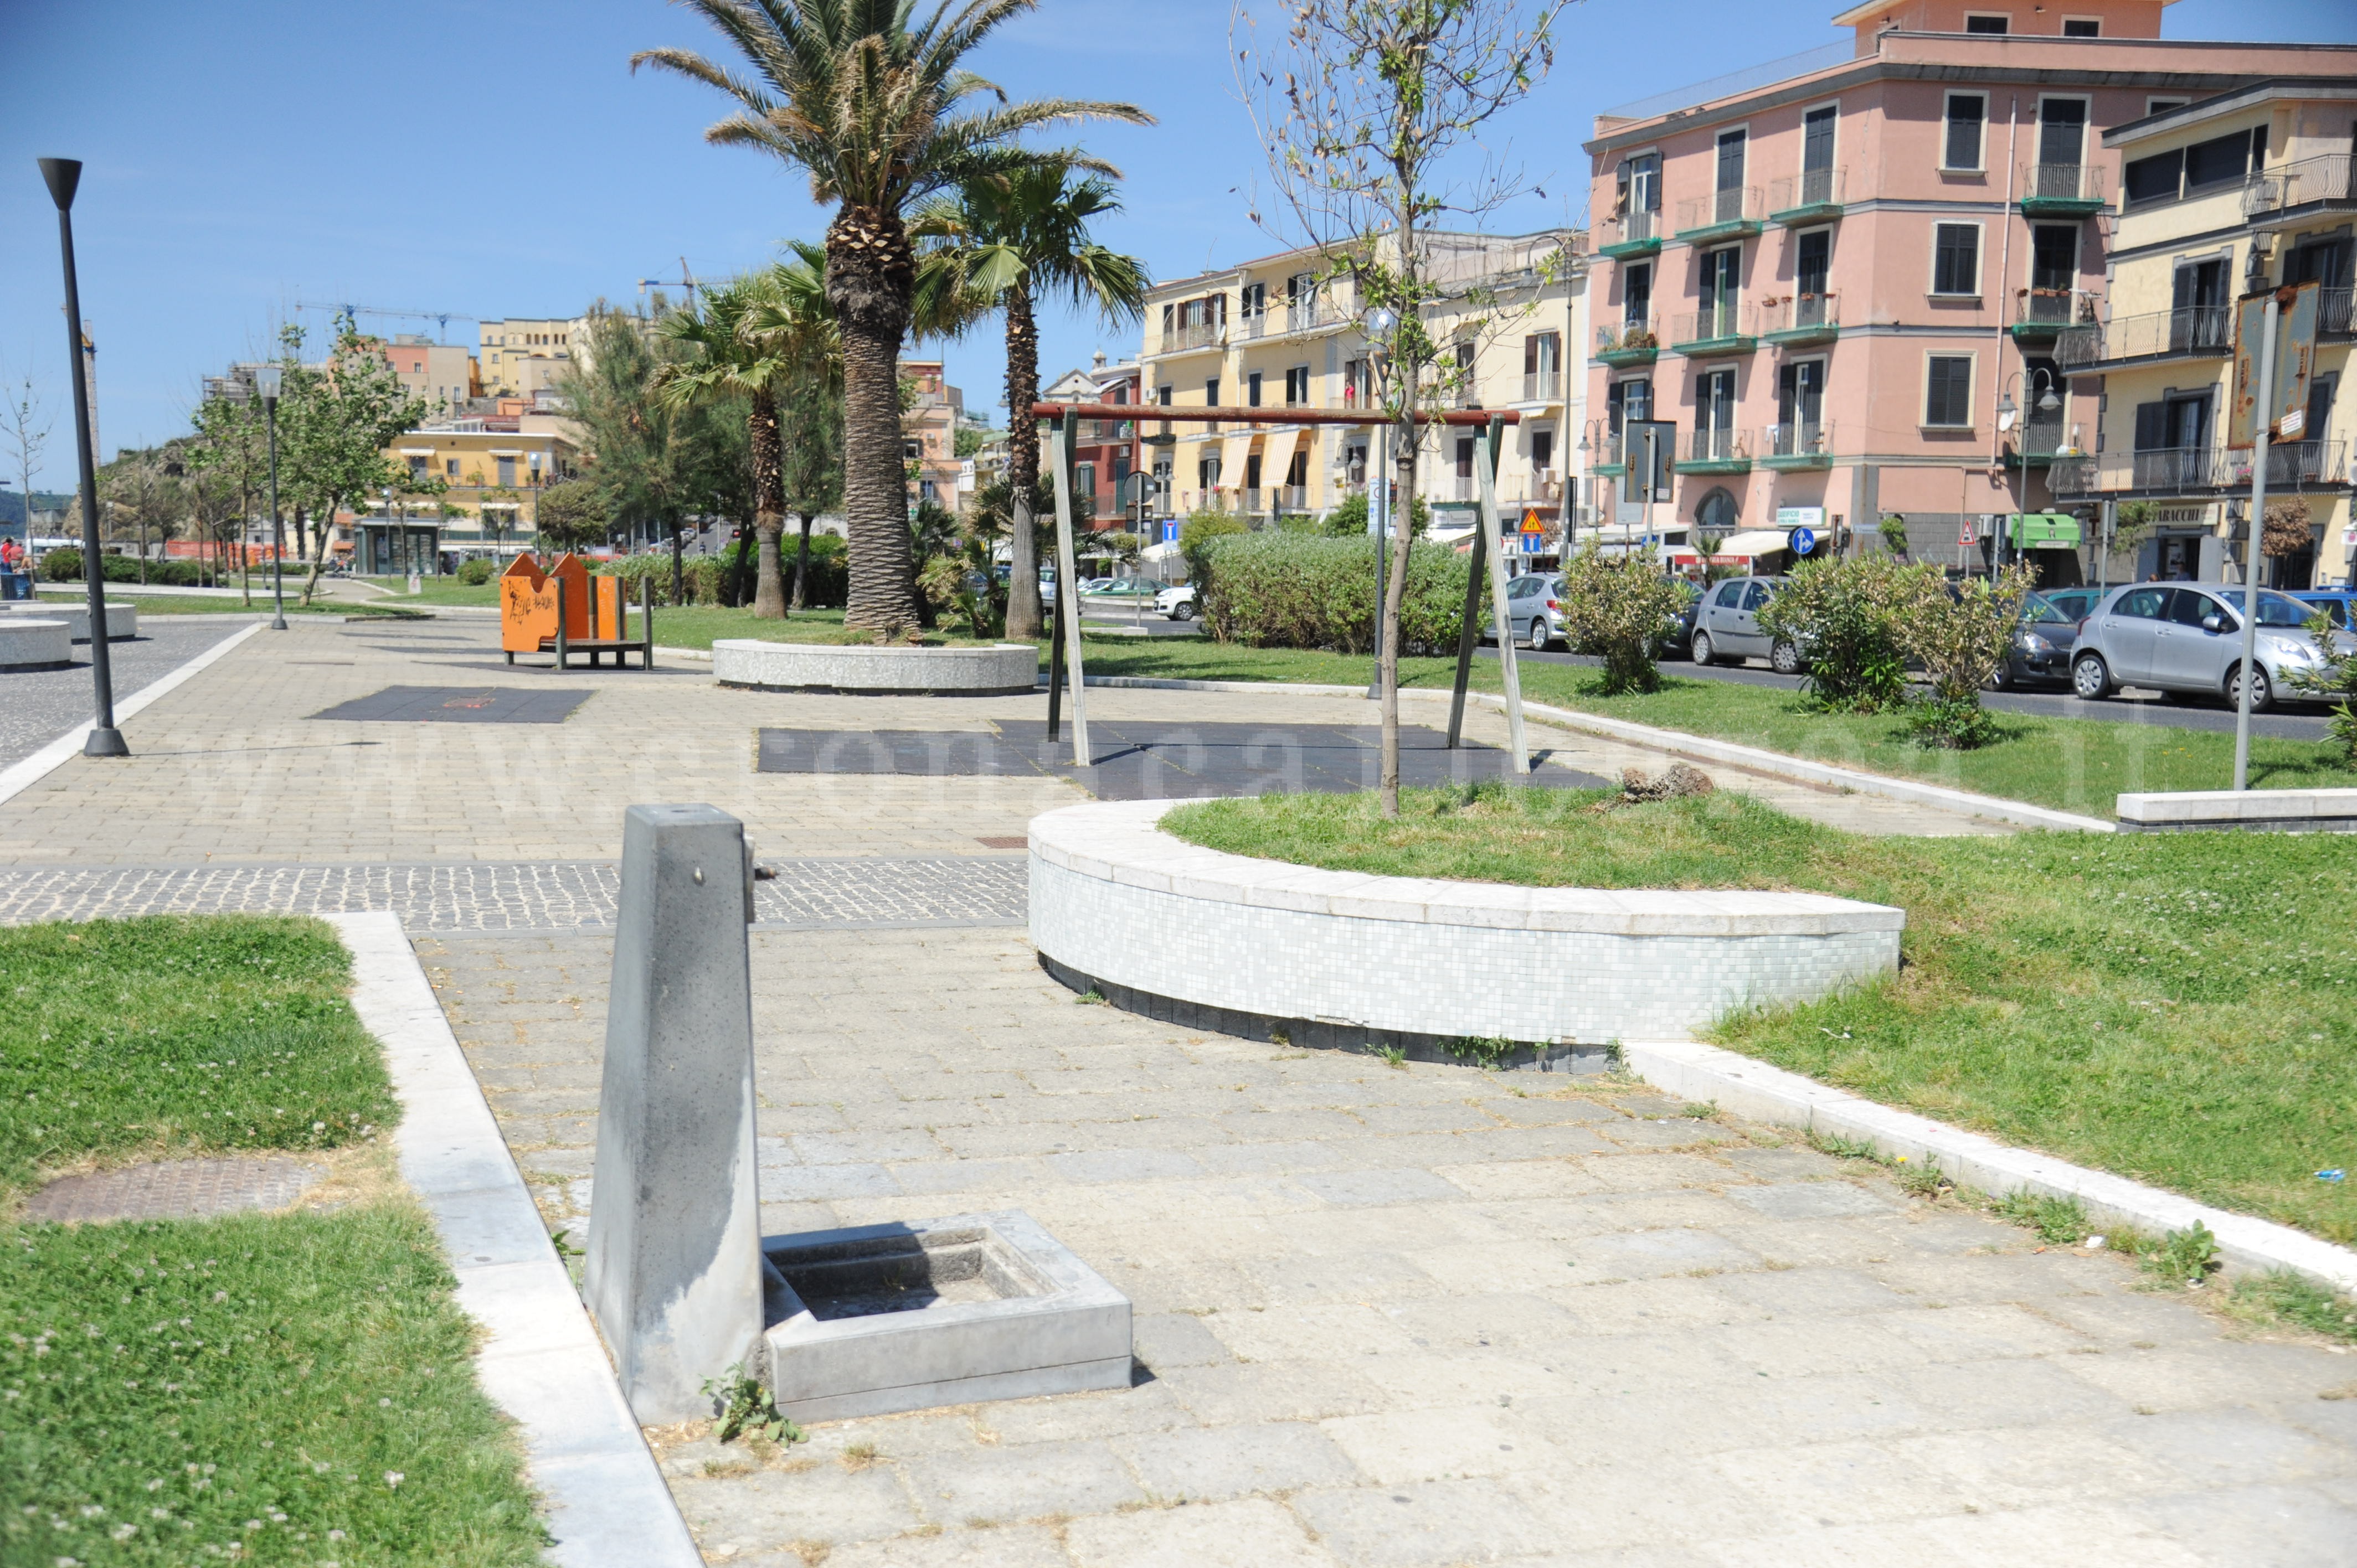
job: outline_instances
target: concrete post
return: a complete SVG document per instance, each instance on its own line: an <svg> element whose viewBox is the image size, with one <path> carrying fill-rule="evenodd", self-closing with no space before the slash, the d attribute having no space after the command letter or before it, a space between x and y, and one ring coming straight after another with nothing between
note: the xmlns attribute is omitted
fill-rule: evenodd
<svg viewBox="0 0 2357 1568"><path fill-rule="evenodd" d="M701 1385L738 1362L755 1378L764 1326L747 932L753 897L749 854L739 821L707 805L635 805L627 811L584 1294L616 1361L623 1391L640 1423L673 1423L713 1413Z"/></svg>

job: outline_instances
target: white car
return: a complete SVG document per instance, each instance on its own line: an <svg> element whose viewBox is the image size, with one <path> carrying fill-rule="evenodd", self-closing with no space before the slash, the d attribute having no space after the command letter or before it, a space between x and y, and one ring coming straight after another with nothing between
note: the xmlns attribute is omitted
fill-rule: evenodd
<svg viewBox="0 0 2357 1568"><path fill-rule="evenodd" d="M1157 595L1155 604L1157 611L1170 619L1183 622L1196 618L1198 612L1195 585L1187 584L1164 588Z"/></svg>

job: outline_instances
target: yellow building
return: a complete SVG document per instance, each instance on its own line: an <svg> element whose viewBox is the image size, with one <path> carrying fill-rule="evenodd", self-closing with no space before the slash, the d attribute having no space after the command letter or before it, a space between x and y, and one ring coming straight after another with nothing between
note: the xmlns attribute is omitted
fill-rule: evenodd
<svg viewBox="0 0 2357 1568"><path fill-rule="evenodd" d="M580 453L571 441L550 430L508 428L524 420L493 416L432 423L404 435L386 453L419 480L438 479L448 488L440 495L378 496L352 523L357 571L369 575L434 570L433 553L512 554L535 543L537 499L542 489L576 473Z"/></svg>
<svg viewBox="0 0 2357 1568"><path fill-rule="evenodd" d="M1581 459L1569 446L1584 424L1584 380L1568 374L1566 354L1586 340L1585 234L1569 230L1511 237L1437 232L1426 236L1426 270L1448 292L1427 326L1462 371L1455 401L1462 406L1517 411L1522 420L1507 437L1496 483L1501 510L1513 521L1535 512L1548 535L1558 533ZM1353 286L1314 251L1301 249L1156 285L1147 295L1140 367L1144 403L1181 407L1366 409L1375 398L1375 380ZM1262 516L1323 512L1364 489L1376 441L1372 417L1367 425L1307 426L1249 423L1236 428L1146 422L1146 446L1166 517L1208 510ZM1417 483L1439 529L1470 526L1476 498L1472 438L1451 431L1427 435Z"/></svg>
<svg viewBox="0 0 2357 1568"><path fill-rule="evenodd" d="M2255 458L2251 418L2233 404L2256 390L2234 385L2248 302L2284 285L2298 285L2285 328L2266 479L2271 511L2282 499L2307 506L2312 534L2305 545L2264 560L2263 583L2298 589L2348 580L2352 568L2351 493L2357 413L2339 394L2352 349L2352 121L2357 121L2357 81L2274 79L2191 103L2156 99L2147 115L2105 133L2125 163L2102 321L2065 330L2056 344L2057 374L2103 378L2096 427L2072 429L2049 476L2061 503L2093 503L2098 538L2114 541L2107 575L2212 581L2239 575Z"/></svg>
<svg viewBox="0 0 2357 1568"><path fill-rule="evenodd" d="M587 317L566 318L509 318L479 322L479 357L483 394L528 396L553 384L559 374L586 360L591 323Z"/></svg>

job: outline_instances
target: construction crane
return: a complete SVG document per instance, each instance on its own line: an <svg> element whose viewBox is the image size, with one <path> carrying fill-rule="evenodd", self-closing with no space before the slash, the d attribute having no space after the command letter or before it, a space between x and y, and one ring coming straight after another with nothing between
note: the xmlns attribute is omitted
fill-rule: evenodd
<svg viewBox="0 0 2357 1568"><path fill-rule="evenodd" d="M365 316L400 319L434 319L437 324L436 339L447 338L447 325L449 320L477 321L480 319L466 313L426 310L407 310L382 307L364 306L350 304L328 304L297 301L295 307L299 310L319 310L350 315L355 317Z"/></svg>
<svg viewBox="0 0 2357 1568"><path fill-rule="evenodd" d="M687 295L690 313L694 314L699 285L694 278L685 259L683 255L679 260L682 276L682 286ZM641 314L644 309L646 289L660 285L667 280L642 276L637 282L637 287L641 296Z"/></svg>

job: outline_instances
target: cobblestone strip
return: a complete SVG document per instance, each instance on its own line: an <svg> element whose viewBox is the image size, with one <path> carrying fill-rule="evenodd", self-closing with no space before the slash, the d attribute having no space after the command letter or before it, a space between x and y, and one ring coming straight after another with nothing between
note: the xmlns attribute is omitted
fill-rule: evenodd
<svg viewBox="0 0 2357 1568"><path fill-rule="evenodd" d="M608 862L401 864L175 867L0 868L0 924L176 913L398 913L412 931L533 932L609 927L619 887L619 867ZM761 926L795 929L1019 925L1027 919L1027 863L1015 857L949 857L935 859L823 859L773 861L776 877L757 883L756 913Z"/></svg>

